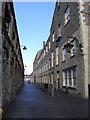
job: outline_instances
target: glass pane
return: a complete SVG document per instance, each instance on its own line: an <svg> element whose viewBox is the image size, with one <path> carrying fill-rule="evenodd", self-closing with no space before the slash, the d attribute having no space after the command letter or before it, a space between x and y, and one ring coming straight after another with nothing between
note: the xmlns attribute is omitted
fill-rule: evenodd
<svg viewBox="0 0 90 120"><path fill-rule="evenodd" d="M73 86L76 86L76 79L73 79Z"/></svg>
<svg viewBox="0 0 90 120"><path fill-rule="evenodd" d="M65 85L67 85L67 78L65 78Z"/></svg>
<svg viewBox="0 0 90 120"><path fill-rule="evenodd" d="M68 6L66 13L67 13L67 18L69 15L69 8Z"/></svg>
<svg viewBox="0 0 90 120"><path fill-rule="evenodd" d="M76 69L74 67L73 72L73 78L76 78Z"/></svg>

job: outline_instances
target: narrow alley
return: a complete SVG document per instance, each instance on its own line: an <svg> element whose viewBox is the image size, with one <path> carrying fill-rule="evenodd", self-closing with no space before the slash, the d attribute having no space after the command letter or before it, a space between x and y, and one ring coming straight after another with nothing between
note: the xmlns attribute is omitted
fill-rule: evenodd
<svg viewBox="0 0 90 120"><path fill-rule="evenodd" d="M56 92L54 98L52 98L50 94L49 94L45 91L42 90L38 88L37 84L31 83L32 84L28 84L26 81L22 89L14 101L12 105L8 110L8 111L4 117L5 118L87 118L88 116L88 100L78 98L70 95L66 95L65 93L61 92Z"/></svg>

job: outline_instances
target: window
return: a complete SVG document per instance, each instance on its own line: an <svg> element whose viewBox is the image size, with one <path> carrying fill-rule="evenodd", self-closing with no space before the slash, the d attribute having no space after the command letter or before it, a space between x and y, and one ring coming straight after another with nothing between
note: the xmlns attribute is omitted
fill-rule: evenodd
<svg viewBox="0 0 90 120"><path fill-rule="evenodd" d="M65 9L64 20L64 25L66 25L70 19L70 10L68 6L66 10Z"/></svg>
<svg viewBox="0 0 90 120"><path fill-rule="evenodd" d="M74 66L74 68L67 70L66 69L63 73L63 85L65 86L76 87L76 68Z"/></svg>
<svg viewBox="0 0 90 120"><path fill-rule="evenodd" d="M51 75L51 83L53 86L53 72Z"/></svg>
<svg viewBox="0 0 90 120"><path fill-rule="evenodd" d="M50 85L51 81L51 75L49 73L49 77L48 82Z"/></svg>
<svg viewBox="0 0 90 120"><path fill-rule="evenodd" d="M68 73L69 85L72 86L72 79L71 74L71 70L69 70Z"/></svg>
<svg viewBox="0 0 90 120"><path fill-rule="evenodd" d="M51 57L51 67L53 67L53 63L54 57L53 52L52 50Z"/></svg>
<svg viewBox="0 0 90 120"><path fill-rule="evenodd" d="M56 65L58 65L59 57L59 47L56 47Z"/></svg>
<svg viewBox="0 0 90 120"><path fill-rule="evenodd" d="M47 76L46 74L46 83L48 83Z"/></svg>
<svg viewBox="0 0 90 120"><path fill-rule="evenodd" d="M51 62L50 64L51 60L49 58L49 69L51 68L51 64L50 66Z"/></svg>
<svg viewBox="0 0 90 120"><path fill-rule="evenodd" d="M71 56L75 55L75 39L73 42L73 48L71 50Z"/></svg>
<svg viewBox="0 0 90 120"><path fill-rule="evenodd" d="M73 72L73 86L76 86L76 69L74 67Z"/></svg>
<svg viewBox="0 0 90 120"><path fill-rule="evenodd" d="M50 41L49 40L49 50L51 47Z"/></svg>
<svg viewBox="0 0 90 120"><path fill-rule="evenodd" d="M58 36L61 36L61 25L59 23L58 28Z"/></svg>
<svg viewBox="0 0 90 120"><path fill-rule="evenodd" d="M55 32L53 32L52 35L52 42L56 41L55 40Z"/></svg>
<svg viewBox="0 0 90 120"><path fill-rule="evenodd" d="M67 87L67 71L65 71L65 84Z"/></svg>
<svg viewBox="0 0 90 120"><path fill-rule="evenodd" d="M46 72L48 68L47 67L47 61L46 64Z"/></svg>
<svg viewBox="0 0 90 120"><path fill-rule="evenodd" d="M46 69L46 67L44 63L44 72Z"/></svg>
<svg viewBox="0 0 90 120"><path fill-rule="evenodd" d="M63 55L62 58L63 56L63 61L65 61L66 57L66 49L64 47L63 51Z"/></svg>

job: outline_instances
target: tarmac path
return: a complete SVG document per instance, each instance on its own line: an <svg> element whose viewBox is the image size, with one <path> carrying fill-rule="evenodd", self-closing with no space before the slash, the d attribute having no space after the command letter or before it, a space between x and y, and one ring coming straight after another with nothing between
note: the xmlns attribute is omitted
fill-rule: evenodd
<svg viewBox="0 0 90 120"><path fill-rule="evenodd" d="M12 105L8 110L6 116L5 114L5 118L87 118L88 116L88 100L84 100L74 96L68 95L62 92L57 92L55 93L55 97L53 98L46 92L39 89L36 84L32 83L31 84L25 83L23 87L18 95L14 101Z"/></svg>

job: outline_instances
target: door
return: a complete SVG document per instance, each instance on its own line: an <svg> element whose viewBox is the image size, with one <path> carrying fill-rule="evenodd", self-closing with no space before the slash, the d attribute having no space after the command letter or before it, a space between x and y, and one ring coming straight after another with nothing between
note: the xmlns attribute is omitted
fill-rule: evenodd
<svg viewBox="0 0 90 120"><path fill-rule="evenodd" d="M58 80L58 91L60 87L59 77Z"/></svg>

